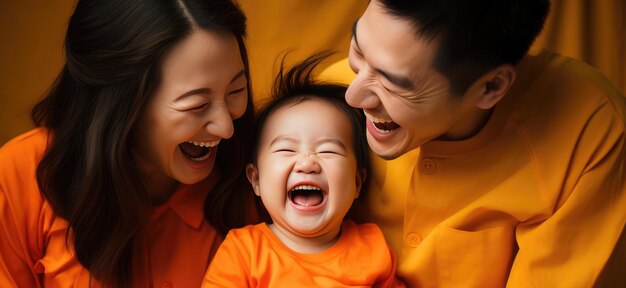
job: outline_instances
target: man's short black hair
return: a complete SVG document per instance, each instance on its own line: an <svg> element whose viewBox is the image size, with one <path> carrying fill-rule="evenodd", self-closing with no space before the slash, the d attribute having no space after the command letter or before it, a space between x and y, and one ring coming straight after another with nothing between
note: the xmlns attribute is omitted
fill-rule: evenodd
<svg viewBox="0 0 626 288"><path fill-rule="evenodd" d="M379 0L383 7L392 15L408 20L413 23L418 37L424 37L430 40L437 39L440 45L433 67L449 78L454 93L462 95L473 82L485 73L501 64L516 64L523 58L542 29L550 8L550 2L546 0L389 0Z"/></svg>

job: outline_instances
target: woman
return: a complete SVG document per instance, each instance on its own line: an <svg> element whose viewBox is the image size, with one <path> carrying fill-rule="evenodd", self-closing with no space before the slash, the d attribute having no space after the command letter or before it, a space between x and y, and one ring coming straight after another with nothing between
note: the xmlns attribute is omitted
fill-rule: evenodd
<svg viewBox="0 0 626 288"><path fill-rule="evenodd" d="M247 206L243 203L247 187L242 168L248 158L252 117L247 58L243 38L245 31L245 15L231 0L114 0L108 1L80 0L70 20L65 41L66 62L56 81L42 101L35 106L32 115L37 128L10 141L0 151L0 287L9 287L162 286L199 287L208 264L227 229L243 225Z"/></svg>

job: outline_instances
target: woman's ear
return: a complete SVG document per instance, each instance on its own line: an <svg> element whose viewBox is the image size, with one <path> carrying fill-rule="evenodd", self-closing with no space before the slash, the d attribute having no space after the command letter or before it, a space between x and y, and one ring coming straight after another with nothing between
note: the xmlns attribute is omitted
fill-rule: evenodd
<svg viewBox="0 0 626 288"><path fill-rule="evenodd" d="M479 108L487 110L493 108L506 94L516 78L516 71L514 66L510 64L503 64L493 69L489 72L481 77L477 82L483 87L480 87L482 91L477 105Z"/></svg>
<svg viewBox="0 0 626 288"><path fill-rule="evenodd" d="M246 167L246 175L248 180L251 184L256 195L260 196L259 178L259 174L257 169L255 165L253 163L249 163Z"/></svg>
<svg viewBox="0 0 626 288"><path fill-rule="evenodd" d="M355 199L359 197L361 189L363 186L367 177L367 173L366 169L360 168L362 169L358 169L356 175L356 188Z"/></svg>

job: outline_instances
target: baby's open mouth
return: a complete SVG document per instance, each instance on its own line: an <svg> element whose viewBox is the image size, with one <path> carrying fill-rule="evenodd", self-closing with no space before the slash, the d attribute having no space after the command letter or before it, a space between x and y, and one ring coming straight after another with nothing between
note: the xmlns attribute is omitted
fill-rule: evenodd
<svg viewBox="0 0 626 288"><path fill-rule="evenodd" d="M196 141L190 141L184 142L178 145L183 155L187 158L193 161L197 161L197 162L205 160L209 157L211 152L219 142L221 140L217 140L213 141L202 142Z"/></svg>
<svg viewBox="0 0 626 288"><path fill-rule="evenodd" d="M301 206L308 207L320 205L324 202L324 195L323 191L319 188L315 186L311 185L298 185L291 190L288 195L292 203Z"/></svg>

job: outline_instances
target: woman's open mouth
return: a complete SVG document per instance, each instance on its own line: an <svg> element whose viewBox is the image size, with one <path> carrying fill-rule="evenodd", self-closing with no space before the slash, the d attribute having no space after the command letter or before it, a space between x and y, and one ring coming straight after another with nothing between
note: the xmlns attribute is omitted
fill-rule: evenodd
<svg viewBox="0 0 626 288"><path fill-rule="evenodd" d="M320 188L313 185L297 185L289 191L288 196L291 202L297 209L311 211L321 207L325 202L327 198L326 196L327 194Z"/></svg>
<svg viewBox="0 0 626 288"><path fill-rule="evenodd" d="M178 145L180 150L185 157L193 161L200 162L206 160L210 156L211 152L214 148L220 141L219 139L214 141L208 141L204 142L200 141L190 141L184 142Z"/></svg>

